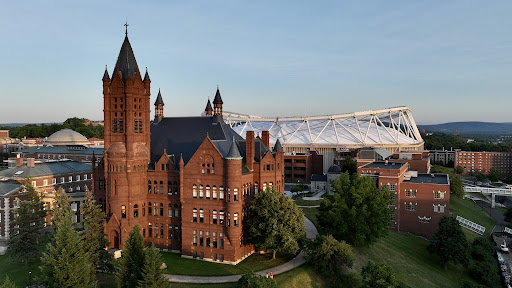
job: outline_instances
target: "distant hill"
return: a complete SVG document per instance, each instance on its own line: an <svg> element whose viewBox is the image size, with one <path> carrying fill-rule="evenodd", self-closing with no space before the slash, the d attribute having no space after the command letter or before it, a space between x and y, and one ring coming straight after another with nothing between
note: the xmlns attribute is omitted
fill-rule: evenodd
<svg viewBox="0 0 512 288"><path fill-rule="evenodd" d="M431 132L441 132L445 133L452 134L454 130L458 131L460 135L512 135L512 122L499 123L485 122L452 122L450 123L439 124L433 125L418 125L418 129L424 129Z"/></svg>
<svg viewBox="0 0 512 288"><path fill-rule="evenodd" d="M64 122L53 122L49 123L0 123L0 126L7 127L19 127L27 125L39 125L43 124L48 125L57 124L61 124Z"/></svg>

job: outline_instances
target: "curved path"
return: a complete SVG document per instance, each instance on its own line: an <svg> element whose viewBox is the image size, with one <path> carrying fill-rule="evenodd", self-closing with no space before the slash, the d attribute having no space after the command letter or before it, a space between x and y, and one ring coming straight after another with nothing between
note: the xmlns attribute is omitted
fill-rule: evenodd
<svg viewBox="0 0 512 288"><path fill-rule="evenodd" d="M193 276L177 275L163 274L167 279L172 282L189 283L218 283L235 282L239 280L242 275L218 276ZM255 273L256 275L265 276L267 272L271 270L273 273L275 275L283 273L293 269L305 263L304 254L302 250L296 257L289 261L281 265L267 269L264 271L260 271ZM316 228L312 222L307 218L305 218L306 237L311 239L315 238L318 233Z"/></svg>

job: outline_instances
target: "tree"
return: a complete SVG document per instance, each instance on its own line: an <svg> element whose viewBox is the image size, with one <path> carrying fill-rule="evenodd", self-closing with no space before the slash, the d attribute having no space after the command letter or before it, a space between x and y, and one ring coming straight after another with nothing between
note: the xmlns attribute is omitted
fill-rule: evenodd
<svg viewBox="0 0 512 288"><path fill-rule="evenodd" d="M357 173L357 164L350 156L346 156L346 157L343 161L341 169L342 169L342 172L347 172L348 170L349 175L353 175L353 174Z"/></svg>
<svg viewBox="0 0 512 288"><path fill-rule="evenodd" d="M487 178L485 174L480 173L479 175L478 173L476 180L477 178L477 181L483 182L481 181L486 181Z"/></svg>
<svg viewBox="0 0 512 288"><path fill-rule="evenodd" d="M53 206L55 207L51 210L51 219L54 226L57 227L57 225L65 218L69 216L67 215L72 215L72 211L69 203L70 199L66 194L60 186L55 195L54 202Z"/></svg>
<svg viewBox="0 0 512 288"><path fill-rule="evenodd" d="M300 249L299 244L299 240L305 237L305 228L303 211L294 204L289 197L286 197L272 188L259 192L254 198L251 207L253 215L249 221L249 234L250 238L257 248L261 250L273 250L273 259L275 259L276 251L278 250L289 253L295 253Z"/></svg>
<svg viewBox="0 0 512 288"><path fill-rule="evenodd" d="M143 271L143 276L142 280L139 280L139 288L169 288L171 287L170 283L167 279L163 277L163 272L160 268L163 262L160 255L159 251L155 247L153 243L151 246L145 250L145 261Z"/></svg>
<svg viewBox="0 0 512 288"><path fill-rule="evenodd" d="M302 184L296 184L291 188L290 192L295 193L302 192L306 189L306 185Z"/></svg>
<svg viewBox="0 0 512 288"><path fill-rule="evenodd" d="M464 194L463 182L462 181L459 175L453 174L449 174L450 184L450 188L451 194L458 198L463 198Z"/></svg>
<svg viewBox="0 0 512 288"><path fill-rule="evenodd" d="M73 228L72 217L72 211L69 206L69 201L67 204L61 200L65 199L65 195L61 194L55 197L60 197L60 205L55 208L52 213L59 216L54 223L56 230L54 242L47 245L47 250L41 258L42 265L39 267L43 275L41 279L43 286L51 288L64 287L96 287L96 282L93 264L88 253L82 248L84 243L77 231Z"/></svg>
<svg viewBox="0 0 512 288"><path fill-rule="evenodd" d="M464 172L464 168L462 166L458 165L455 169L455 173L459 174L459 175L463 173Z"/></svg>
<svg viewBox="0 0 512 288"><path fill-rule="evenodd" d="M16 287L15 283L11 281L8 275L6 275L6 277L4 281L0 286L0 288L16 288Z"/></svg>
<svg viewBox="0 0 512 288"><path fill-rule="evenodd" d="M446 271L448 262L452 261L455 264L461 264L467 268L469 261L469 247L465 236L457 220L453 217L447 216L443 216L439 223L439 227L432 240L427 247L428 251L432 254L437 254L439 257Z"/></svg>
<svg viewBox="0 0 512 288"><path fill-rule="evenodd" d="M493 257L486 257L483 261L479 261L473 262L469 269L470 275L474 279L479 283L487 287L499 287L499 278L498 265L496 261Z"/></svg>
<svg viewBox="0 0 512 288"><path fill-rule="evenodd" d="M343 266L352 267L354 259L351 246L344 241L338 241L331 235L317 235L314 241L309 241L306 247L306 260L312 264L317 270L327 276L334 276L339 274L343 267Z"/></svg>
<svg viewBox="0 0 512 288"><path fill-rule="evenodd" d="M26 265L36 256L38 255L39 243L39 239L41 232L44 227L46 212L41 201L42 196L38 193L30 183L30 179L26 179L24 186L29 199L21 201L15 211L16 215L13 222L14 226L13 233L8 242L8 250L10 257L19 259Z"/></svg>
<svg viewBox="0 0 512 288"><path fill-rule="evenodd" d="M377 264L370 260L364 267L363 265L361 274L363 279L363 283L362 288L387 288L400 287L392 271L392 267L384 263L380 264Z"/></svg>
<svg viewBox="0 0 512 288"><path fill-rule="evenodd" d="M499 174L500 176L498 169L494 167L492 167L489 171L488 177L490 181L495 182L499 181Z"/></svg>
<svg viewBox="0 0 512 288"><path fill-rule="evenodd" d="M94 263L94 267L98 267L102 271L113 271L112 260L112 255L104 248L108 246L108 241L105 237L103 228L105 220L105 215L100 206L96 205L91 192L86 188L86 199L82 206L82 210L84 231L82 235L84 242L83 248L90 255L92 263Z"/></svg>
<svg viewBox="0 0 512 288"><path fill-rule="evenodd" d="M246 274L242 275L242 277L238 280L237 285L238 283L237 287L242 288L277 288L277 284L275 280L270 278L267 278L263 276L258 276L256 275L252 272L247 272Z"/></svg>
<svg viewBox="0 0 512 288"><path fill-rule="evenodd" d="M489 238L483 237L477 237L473 242L471 248L471 257L477 261L481 261L488 257L489 257L493 258L495 250L495 248L494 244Z"/></svg>
<svg viewBox="0 0 512 288"><path fill-rule="evenodd" d="M116 280L118 288L133 288L138 287L139 281L143 280L143 269L145 261L143 237L141 235L140 229L138 225L135 225L129 233L129 235L125 242L124 249L123 248L122 256L119 261L119 265L120 269L116 275Z"/></svg>
<svg viewBox="0 0 512 288"><path fill-rule="evenodd" d="M368 246L374 243L380 237L386 235L391 220L389 204L392 204L391 195L386 186L379 192L374 180L368 177L362 177L358 174L354 174L351 178L347 172L346 172L341 174L339 178L331 182L334 191L334 195L325 197L320 206L318 217L318 223L326 234L331 234L338 240L344 240L352 245L361 246Z"/></svg>

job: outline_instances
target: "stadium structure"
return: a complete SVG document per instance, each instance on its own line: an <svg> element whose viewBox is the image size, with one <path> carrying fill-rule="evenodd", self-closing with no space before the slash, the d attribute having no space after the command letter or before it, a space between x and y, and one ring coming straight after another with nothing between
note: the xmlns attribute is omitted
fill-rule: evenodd
<svg viewBox="0 0 512 288"><path fill-rule="evenodd" d="M411 150L424 150L424 142L418 130L410 109L406 106L377 110L372 110L345 114L304 117L283 117L271 118L233 113L223 111L224 121L244 138L246 131L255 131L256 135L268 129L270 136L270 143L275 143L278 138L286 153L306 153L308 149L317 151L323 155L323 166L325 172L332 165L338 151L346 149L364 148L369 147L384 148L391 152Z"/></svg>

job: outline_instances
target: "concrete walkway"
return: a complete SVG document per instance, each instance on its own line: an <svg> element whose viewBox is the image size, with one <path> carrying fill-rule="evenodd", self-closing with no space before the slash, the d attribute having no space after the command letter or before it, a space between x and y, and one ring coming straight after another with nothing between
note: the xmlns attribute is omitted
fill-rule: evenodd
<svg viewBox="0 0 512 288"><path fill-rule="evenodd" d="M170 282L189 283L220 283L235 282L239 280L242 275L218 276L193 276L177 275L163 274ZM266 271L261 271L254 273L257 275L264 276L268 272L272 271L274 275L277 275L293 269L305 263L304 257L304 253L301 251L296 257L289 261L281 265L264 270ZM312 222L307 218L305 217L306 238L314 239L318 233L316 228Z"/></svg>

